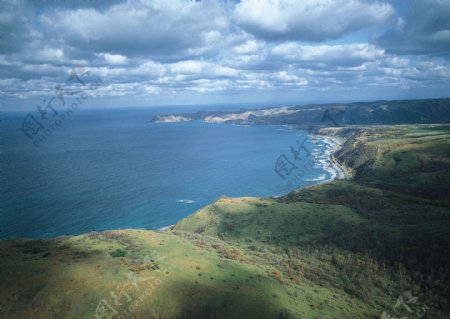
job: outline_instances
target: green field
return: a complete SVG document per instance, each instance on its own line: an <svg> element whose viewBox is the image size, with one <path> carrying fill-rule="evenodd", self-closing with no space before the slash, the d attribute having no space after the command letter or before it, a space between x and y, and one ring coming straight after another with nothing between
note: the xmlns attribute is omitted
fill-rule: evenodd
<svg viewBox="0 0 450 319"><path fill-rule="evenodd" d="M0 240L0 318L97 318L110 318L160 318L381 318L384 311L394 318L420 318L448 318L449 309L450 265L450 125L429 126L390 126L366 128L325 130L321 133L346 137L347 141L336 155L337 159L353 171L354 179L337 181L296 191L280 198L222 198L178 223L173 230L161 233L147 230L121 230L44 240ZM394 308L399 296L404 296L408 304ZM100 317L99 306L105 306L106 312Z"/></svg>

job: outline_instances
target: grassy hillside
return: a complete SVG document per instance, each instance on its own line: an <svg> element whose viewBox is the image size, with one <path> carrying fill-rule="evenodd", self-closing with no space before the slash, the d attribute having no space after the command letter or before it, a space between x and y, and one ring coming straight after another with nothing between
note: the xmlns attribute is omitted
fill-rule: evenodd
<svg viewBox="0 0 450 319"><path fill-rule="evenodd" d="M323 134L343 136L348 140L335 157L354 171L354 180L338 181L293 192L281 198L222 198L178 223L173 230L162 233L145 230L123 230L44 240L0 240L0 318L97 318L109 318L100 314L101 305L114 318L380 318L384 312L393 318L408 317L446 318L449 312L450 262L448 251L450 244L450 203L448 198L450 166L450 125L437 126L406 126L321 130ZM394 308L400 295L409 303Z"/></svg>

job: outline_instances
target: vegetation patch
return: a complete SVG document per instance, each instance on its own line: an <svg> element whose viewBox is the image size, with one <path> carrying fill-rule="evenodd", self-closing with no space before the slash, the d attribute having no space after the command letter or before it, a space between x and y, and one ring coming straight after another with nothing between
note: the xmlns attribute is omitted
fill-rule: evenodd
<svg viewBox="0 0 450 319"><path fill-rule="evenodd" d="M118 249L110 253L110 257L111 256L116 258L117 257L125 257L127 253L127 251L120 249Z"/></svg>

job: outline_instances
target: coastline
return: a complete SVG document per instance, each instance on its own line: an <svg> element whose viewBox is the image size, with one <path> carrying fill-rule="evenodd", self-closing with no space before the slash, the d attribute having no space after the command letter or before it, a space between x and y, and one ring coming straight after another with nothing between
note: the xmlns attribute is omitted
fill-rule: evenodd
<svg viewBox="0 0 450 319"><path fill-rule="evenodd" d="M344 137L338 137L327 133L321 134L314 134L306 133L313 139L320 140L324 142L326 145L323 155L329 158L327 160L321 159L321 164L326 164L322 167L331 173L331 177L323 180L320 180L311 185L307 186L294 188L285 194L262 197L257 196L254 198L273 198L282 197L292 192L308 187L317 186L323 184L329 183L337 179L340 180L352 178L346 167L338 162L334 155L338 151L339 151L346 140ZM166 225L147 229L151 231L164 232L169 232L181 221L186 218L186 217L176 220L175 224ZM59 235L52 238L56 238L62 236L66 237L83 235L90 232L86 232L73 235ZM100 233L109 231L120 230L120 229L115 228L113 229L107 229L103 231L99 231ZM13 238L0 238L0 240L9 240ZM24 237L14 237L17 238L22 238L33 239L31 236L30 238ZM44 238L36 237L36 239L52 239L50 238ZM196 213L198 210L188 215L187 217ZM295 130L295 126L289 126L292 128ZM205 206L213 204L214 202L205 205ZM134 229L140 229L139 227Z"/></svg>
<svg viewBox="0 0 450 319"><path fill-rule="evenodd" d="M346 138L342 137L333 136L328 134L307 134L313 139L319 139L325 142L327 145L325 152L330 159L326 162L330 163L328 167L333 171L331 178L317 182L312 185L306 187L310 187L330 183L335 180L344 180L351 179L351 174L346 166L342 164L335 158L334 154L341 149L343 145L347 140ZM177 221L176 224L160 227L155 229L154 231L163 232L171 231L176 225L178 223L184 219L184 218ZM305 187L301 188L296 188L285 194L281 195L274 195L267 198L277 198L285 196L294 191L300 190ZM197 211L188 215L187 217L194 215ZM260 199L266 198L264 197L254 197ZM213 202L207 205L213 204Z"/></svg>
<svg viewBox="0 0 450 319"><path fill-rule="evenodd" d="M329 158L328 163L329 163L329 167L333 172L331 178L324 180L318 182L314 184L306 187L316 186L323 184L329 183L335 180L343 180L350 179L351 175L348 168L342 164L335 158L334 154L341 149L343 145L346 141L346 138L334 136L329 134L307 134L313 139L319 139L323 141L327 144L325 151ZM183 217L174 224L164 226L153 229L154 231L161 232L168 232L172 230L176 225L184 219ZM296 188L291 191L285 194L277 196L273 195L268 198L276 198L285 196L291 192L296 191L303 188ZM199 210L193 212L186 217L188 217L195 214ZM261 199L265 197L255 197ZM213 204L213 202L207 205Z"/></svg>
<svg viewBox="0 0 450 319"><path fill-rule="evenodd" d="M171 225L160 227L155 229L155 231L160 232L166 232L172 230L175 226L175 224L171 224Z"/></svg>
<svg viewBox="0 0 450 319"><path fill-rule="evenodd" d="M321 140L326 144L325 155L328 158L325 160L322 159L322 167L326 170L331 174L331 178L326 179L319 182L311 186L319 185L331 182L335 180L342 180L351 179L352 175L347 167L343 164L338 161L335 155L342 147L347 140L346 138L332 135L328 132L321 134L309 134L313 140Z"/></svg>
<svg viewBox="0 0 450 319"><path fill-rule="evenodd" d="M337 175L329 182L336 179L341 180L351 179L351 174L346 166L338 161L335 156L335 153L341 149L346 140L345 138L327 135L319 135L323 140L328 141L331 147L331 151L329 155L330 165L333 169Z"/></svg>

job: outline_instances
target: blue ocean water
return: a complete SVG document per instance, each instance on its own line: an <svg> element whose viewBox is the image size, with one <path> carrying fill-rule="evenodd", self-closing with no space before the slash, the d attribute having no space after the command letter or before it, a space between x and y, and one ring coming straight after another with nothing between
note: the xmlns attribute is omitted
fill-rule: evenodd
<svg viewBox="0 0 450 319"><path fill-rule="evenodd" d="M192 112L192 108L150 108L146 109L111 110L78 110L52 133L38 148L20 130L25 113L4 113L2 117L0 162L1 170L0 237L51 237L112 229L135 228L156 228L172 224L222 196L266 196L279 195L292 191L292 186L275 172L274 168L278 158L284 154L298 167L309 159L294 160L289 148L300 140L315 154L323 154L327 145L320 141L314 144L306 134L285 126L241 126L226 124L210 124L198 122L172 123L151 123L150 119L157 114L185 111ZM296 181L295 187L310 185L331 177L331 173L322 165L315 165L305 170L300 180Z"/></svg>

